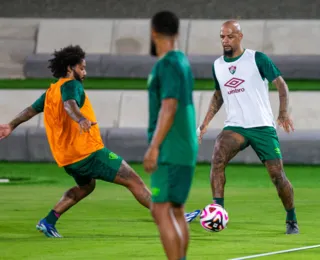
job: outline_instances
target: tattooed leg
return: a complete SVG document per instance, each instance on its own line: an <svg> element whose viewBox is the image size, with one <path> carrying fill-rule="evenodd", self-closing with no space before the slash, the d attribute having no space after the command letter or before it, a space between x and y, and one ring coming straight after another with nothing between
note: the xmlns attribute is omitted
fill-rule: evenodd
<svg viewBox="0 0 320 260"><path fill-rule="evenodd" d="M58 203L55 205L54 210L57 213L61 215L65 212L70 208L86 197L95 189L96 182L93 178L88 185L80 186L76 186L72 188L65 192L65 193Z"/></svg>
<svg viewBox="0 0 320 260"><path fill-rule="evenodd" d="M269 160L265 161L265 165L267 169L271 179L275 186L277 190L279 196L282 202L284 207L286 210L290 210L294 208L294 193L293 188L290 182L287 178L284 171L283 166L282 160L278 159L274 159L276 160Z"/></svg>
<svg viewBox="0 0 320 260"><path fill-rule="evenodd" d="M224 198L224 187L226 182L225 173L225 169L228 163L240 150L242 144L244 144L245 140L243 136L239 134L229 130L225 130L220 133L215 143L212 161L211 171L210 175L211 181L212 194L214 198Z"/></svg>
<svg viewBox="0 0 320 260"><path fill-rule="evenodd" d="M81 186L78 185L73 187L67 191L66 191L62 197L54 207L48 214L45 218L46 222L50 224L55 225L61 215L68 211L68 210L86 197L95 189L95 185L96 181L92 178L89 183Z"/></svg>
<svg viewBox="0 0 320 260"><path fill-rule="evenodd" d="M128 188L135 197L139 202L141 204L146 208L150 208L151 202L151 193L142 180L134 170L124 161L123 161L114 181L114 183L122 185Z"/></svg>

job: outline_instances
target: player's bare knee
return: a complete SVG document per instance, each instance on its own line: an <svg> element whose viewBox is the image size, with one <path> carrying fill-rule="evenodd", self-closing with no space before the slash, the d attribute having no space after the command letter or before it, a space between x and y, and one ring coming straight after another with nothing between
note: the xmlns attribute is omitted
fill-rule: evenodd
<svg viewBox="0 0 320 260"><path fill-rule="evenodd" d="M173 213L176 218L183 217L184 217L184 209L183 205L179 204L180 205L176 204L174 205L173 206Z"/></svg>
<svg viewBox="0 0 320 260"><path fill-rule="evenodd" d="M265 165L270 175L274 173L276 174L279 173L284 173L283 165L281 160L279 159L275 159L273 160L269 160L265 161Z"/></svg>
<svg viewBox="0 0 320 260"><path fill-rule="evenodd" d="M273 174L271 177L271 179L272 181L275 186L280 188L284 186L288 181L285 175L280 172L279 173Z"/></svg>
<svg viewBox="0 0 320 260"><path fill-rule="evenodd" d="M79 188L82 192L83 195L86 196L93 192L96 186L96 180L94 179L92 179L89 184L87 184L83 186L79 186ZM79 197L78 199L80 199Z"/></svg>
<svg viewBox="0 0 320 260"><path fill-rule="evenodd" d="M153 206L150 210L152 217L156 222L157 225L158 213L157 215L157 211Z"/></svg>
<svg viewBox="0 0 320 260"><path fill-rule="evenodd" d="M93 192L96 186L96 180L94 179L92 179L90 183L87 185L86 190L88 193L89 194Z"/></svg>
<svg viewBox="0 0 320 260"><path fill-rule="evenodd" d="M161 207L157 207L156 205L158 204L153 204L150 210L151 212L151 214L153 218L154 219L156 224L158 224L161 218L162 212Z"/></svg>
<svg viewBox="0 0 320 260"><path fill-rule="evenodd" d="M150 210L152 216L158 225L159 220L160 222L161 220L162 218L163 220L163 216L166 215L169 209L170 208L168 203L153 203Z"/></svg>
<svg viewBox="0 0 320 260"><path fill-rule="evenodd" d="M279 186L280 181L281 181L279 177L280 176L271 176L271 180L272 182L275 186Z"/></svg>

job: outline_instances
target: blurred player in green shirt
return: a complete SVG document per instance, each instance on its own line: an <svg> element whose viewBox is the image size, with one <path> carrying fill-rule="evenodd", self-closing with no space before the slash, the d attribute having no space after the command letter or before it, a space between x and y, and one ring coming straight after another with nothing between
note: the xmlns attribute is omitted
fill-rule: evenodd
<svg viewBox="0 0 320 260"><path fill-rule="evenodd" d="M159 229L161 240L168 258L174 260L185 259L189 237L187 224L184 215L184 205L188 196L192 181L197 157L198 147L196 131L195 111L193 101L193 93L194 79L188 59L184 53L174 49L179 30L179 18L173 13L164 11L156 14L152 19L152 39L155 45L158 60L148 78L149 100L149 120L148 135L149 147L144 159L145 170L151 174L152 201L152 215Z"/></svg>

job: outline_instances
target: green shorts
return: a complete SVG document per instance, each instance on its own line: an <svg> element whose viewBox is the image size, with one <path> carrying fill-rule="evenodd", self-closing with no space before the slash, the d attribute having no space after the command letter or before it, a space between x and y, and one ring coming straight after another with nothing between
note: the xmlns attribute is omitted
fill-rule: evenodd
<svg viewBox="0 0 320 260"><path fill-rule="evenodd" d="M241 148L243 150L250 145L256 153L260 160L263 162L267 160L282 159L282 153L281 155L280 145L276 130L272 127L264 126L266 127L245 128L228 126L223 129L226 130L230 130L237 133L241 135L245 138L245 142Z"/></svg>
<svg viewBox="0 0 320 260"><path fill-rule="evenodd" d="M109 182L113 182L120 167L123 159L119 156L105 148L97 151L93 153L88 157L78 162L64 167L65 171L71 176L75 179L76 183L80 186L86 185L90 183L92 179L96 179L103 180Z"/></svg>
<svg viewBox="0 0 320 260"><path fill-rule="evenodd" d="M186 202L191 186L195 167L170 164L159 164L157 169L151 176L151 181L152 201L156 203L161 203L170 202L178 205L182 205Z"/></svg>

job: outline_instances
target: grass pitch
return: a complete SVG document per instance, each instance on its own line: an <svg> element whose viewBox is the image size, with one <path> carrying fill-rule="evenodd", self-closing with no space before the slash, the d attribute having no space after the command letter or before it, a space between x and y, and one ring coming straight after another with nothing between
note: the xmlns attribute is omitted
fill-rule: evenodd
<svg viewBox="0 0 320 260"><path fill-rule="evenodd" d="M122 79L100 78L89 78L84 81L85 89L95 89L118 90L147 90L147 79ZM16 79L0 79L0 89L47 89L50 83L55 81L52 79L28 79L24 80ZM320 80L286 80L290 91L320 91ZM197 79L195 82L195 90L214 90L214 85L213 80L209 80ZM275 92L276 88L270 83L270 90Z"/></svg>
<svg viewBox="0 0 320 260"><path fill-rule="evenodd" d="M50 239L37 232L35 226L38 220L46 215L66 189L74 185L73 179L54 164L18 163L0 163L0 178L12 178L20 181L0 185L1 202L0 225L0 259L5 260L22 259L26 260L45 259L124 259L128 260L143 259L166 259L159 239L157 230L148 211L140 206L126 189L120 186L99 181L95 190L92 194L61 217L56 227L65 238L59 239ZM319 205L320 167L298 166L285 166L286 172L295 188L296 208L301 234L292 236L285 235L285 212L264 167L257 166L230 165L227 169L227 179L225 205L230 217L228 228L220 233L210 233L201 228L198 219L190 224L191 240L187 259L228 259L244 256L305 246L319 244L320 216ZM211 194L209 184L209 165L198 165L186 209L191 210L203 207L211 202ZM270 259L318 259L320 249L313 249L297 252L263 258ZM149 176L145 174L141 165L133 165L149 186Z"/></svg>

